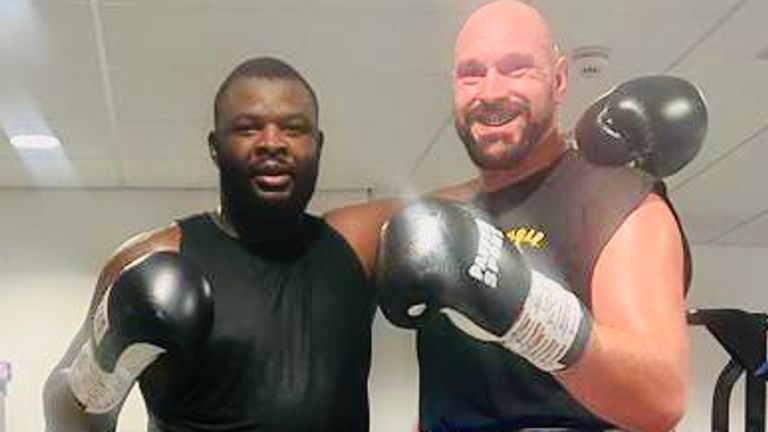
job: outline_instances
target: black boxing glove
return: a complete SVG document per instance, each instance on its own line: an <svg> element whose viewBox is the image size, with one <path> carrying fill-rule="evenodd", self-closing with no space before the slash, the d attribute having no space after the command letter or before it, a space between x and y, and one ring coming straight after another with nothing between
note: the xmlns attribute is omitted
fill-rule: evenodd
<svg viewBox="0 0 768 432"><path fill-rule="evenodd" d="M591 330L591 317L574 294L544 275L529 268L518 249L478 211L437 200L426 200L412 204L393 217L383 228L377 264L377 286L380 306L385 316L397 326L416 329L434 312L445 314L458 329L479 340L496 343L525 358L540 369L550 372L565 369L576 361L587 345Z"/></svg>
<svg viewBox="0 0 768 432"><path fill-rule="evenodd" d="M659 178L667 177L677 172L689 163L700 151L706 134L708 118L706 104L699 90L692 84L682 79L669 76L648 76L631 80L621 84L592 104L579 119L574 132L576 143L587 159L596 164L605 165L622 165L634 161L638 167Z"/></svg>
<svg viewBox="0 0 768 432"><path fill-rule="evenodd" d="M91 320L91 338L84 345L69 370L68 379L71 390L87 412L99 414L112 410L126 395L142 372L161 355L170 356L176 366L191 366L199 356L212 328L213 320L213 305L210 286L200 271L176 253L160 252L145 256L124 268L114 283L107 289Z"/></svg>

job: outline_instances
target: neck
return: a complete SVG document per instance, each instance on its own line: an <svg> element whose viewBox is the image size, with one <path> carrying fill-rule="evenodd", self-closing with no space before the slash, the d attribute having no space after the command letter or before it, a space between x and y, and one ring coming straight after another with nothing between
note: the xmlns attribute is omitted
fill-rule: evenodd
<svg viewBox="0 0 768 432"><path fill-rule="evenodd" d="M222 201L215 214L214 220L221 230L233 238L239 239L252 246L266 245L275 242L282 242L294 237L300 233L303 227L304 218L299 215L292 217L285 215L278 217L278 212L274 211L274 217L235 211L222 196Z"/></svg>
<svg viewBox="0 0 768 432"><path fill-rule="evenodd" d="M554 163L566 149L565 141L560 135L556 128L552 128L546 133L542 137L533 147L529 154L524 158L508 168L481 171L481 177L483 190L487 192L493 192L504 188L510 185L521 181L547 167Z"/></svg>

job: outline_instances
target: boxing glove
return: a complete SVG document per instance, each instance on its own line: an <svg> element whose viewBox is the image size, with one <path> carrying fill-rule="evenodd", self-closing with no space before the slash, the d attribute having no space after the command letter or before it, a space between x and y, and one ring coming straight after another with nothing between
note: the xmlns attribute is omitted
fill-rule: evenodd
<svg viewBox="0 0 768 432"><path fill-rule="evenodd" d="M395 325L407 328L418 328L435 313L442 313L461 331L479 340L496 343L528 360L542 370L553 371L565 369L579 358L586 346L591 332L591 318L579 300L568 290L544 275L531 269L518 249L479 211L434 199L413 203L390 219L383 229L377 261L376 281L379 304L385 316Z"/></svg>
<svg viewBox="0 0 768 432"><path fill-rule="evenodd" d="M212 328L213 318L213 305L210 286L200 271L176 253L160 252L145 256L123 269L113 284L108 288L90 320L91 334L89 341L85 343L70 368L68 379L71 390L86 412L98 414L108 412L120 403L143 371L162 355L167 356L179 371L191 365L199 356Z"/></svg>
<svg viewBox="0 0 768 432"><path fill-rule="evenodd" d="M574 131L575 142L588 160L600 165L621 165L633 162L640 168L659 178L670 176L686 166L700 152L707 130L708 116L705 102L699 90L692 84L682 79L669 76L648 76L631 80L618 86L592 104L579 119Z"/></svg>

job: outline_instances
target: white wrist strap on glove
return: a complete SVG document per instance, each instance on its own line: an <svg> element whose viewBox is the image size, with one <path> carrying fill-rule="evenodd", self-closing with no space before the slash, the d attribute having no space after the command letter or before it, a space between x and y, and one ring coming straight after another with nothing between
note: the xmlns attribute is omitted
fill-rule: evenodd
<svg viewBox="0 0 768 432"><path fill-rule="evenodd" d="M532 270L530 290L518 318L507 332L501 336L497 336L480 327L463 314L451 308L442 308L441 311L460 329L471 336L482 341L494 342L521 356L540 369L549 372L553 372L564 369L567 365L562 362L569 350L576 340L582 321L587 318L580 302L574 294L543 274Z"/></svg>
<svg viewBox="0 0 768 432"><path fill-rule="evenodd" d="M85 408L86 412L97 414L109 412L123 400L142 371L158 357L165 350L154 345L143 343L132 344L121 353L114 368L113 372L104 371L97 362L90 342L86 342L70 368L68 378L70 387L75 397Z"/></svg>

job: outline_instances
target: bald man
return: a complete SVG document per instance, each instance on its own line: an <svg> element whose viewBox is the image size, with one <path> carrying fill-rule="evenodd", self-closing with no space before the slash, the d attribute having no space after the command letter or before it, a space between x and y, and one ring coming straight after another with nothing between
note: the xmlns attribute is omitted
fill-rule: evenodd
<svg viewBox="0 0 768 432"><path fill-rule="evenodd" d="M403 320L417 328L420 383L420 428L424 431L508 431L512 430L603 431L607 430L668 431L680 420L686 405L688 358L684 300L688 252L682 231L660 181L632 167L594 167L567 146L558 129L558 113L568 86L567 66L542 15L524 2L498 1L483 6L469 17L456 40L453 84L455 128L480 176L475 180L441 191L441 195L483 210L502 233L520 251L538 281L548 281L536 291L538 306L517 305L526 319L541 320L537 325L552 344L541 346L541 340L509 340L514 329L501 336L488 335L487 329L494 318L484 313L498 307L498 301L477 299L487 294L503 300L503 295L476 289L462 293L461 282L426 289L427 303L438 303L435 314L406 308L417 290L413 286L387 287L380 300L391 318L401 306ZM558 311L578 325L570 336L560 335L542 318L536 318L531 309ZM463 252L461 239L452 238L450 251L434 252L442 258ZM553 362L540 354L562 342L564 355ZM452 267L452 263L420 263L429 272ZM379 277L399 275L403 268L379 267ZM408 240L396 256L415 254ZM485 327L466 321L473 313ZM460 220L464 216L451 214L441 220ZM456 310L471 311L456 320ZM464 232L454 226L450 233ZM452 273L457 279L467 275Z"/></svg>

